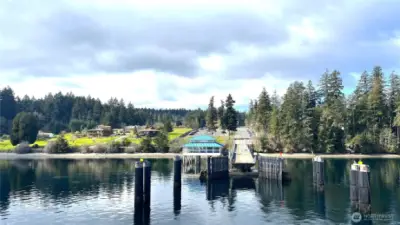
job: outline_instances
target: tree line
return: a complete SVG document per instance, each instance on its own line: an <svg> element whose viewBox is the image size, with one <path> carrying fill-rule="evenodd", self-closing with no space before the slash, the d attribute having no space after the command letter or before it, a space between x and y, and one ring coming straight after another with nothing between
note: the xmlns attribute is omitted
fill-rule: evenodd
<svg viewBox="0 0 400 225"><path fill-rule="evenodd" d="M93 128L100 124L109 125L115 128L120 128L126 125L153 125L157 123L167 123L172 122L176 125L183 125L195 129L206 126L206 110L199 109L195 110L181 109L165 109L137 108L131 103L126 104L123 99L110 98L107 102L102 102L98 99L91 97L76 96L72 93L64 94L60 92L55 94L50 93L43 98L30 97L26 95L23 98L17 97L11 87L5 87L0 92L0 134L11 134L14 126L14 133L18 133L18 130L28 129L25 124L31 123L41 130L57 134L63 131L74 131ZM242 125L244 125L245 113L237 113ZM20 112L21 114L18 118L13 127L13 121Z"/></svg>
<svg viewBox="0 0 400 225"><path fill-rule="evenodd" d="M360 76L358 83L353 93L348 96L344 95L341 75L339 71L324 71L316 88L310 80L307 84L297 81L290 84L282 99L275 92L270 96L264 87L257 100L251 100L245 122L258 133L258 147L264 151L271 152L277 151L294 152L343 153L347 150L363 153L400 153L400 79L398 74L392 72L386 81L381 66L375 66L371 72L364 71Z"/></svg>
<svg viewBox="0 0 400 225"><path fill-rule="evenodd" d="M132 103L125 104L124 100L119 100L112 98L107 102L103 103L98 99L90 97L76 96L71 93L64 94L60 92L55 94L49 94L42 98L38 98L26 96L22 98L15 96L14 91L9 87L5 87L0 92L0 134L5 134L10 133L12 126L12 122L18 113L23 112L34 114L37 119L39 128L45 131L54 133L85 128L90 129L100 124L109 125L116 129L128 125L139 125L152 124L168 120L176 122L184 121L186 114L194 110L180 109L162 109L140 108L135 108Z"/></svg>

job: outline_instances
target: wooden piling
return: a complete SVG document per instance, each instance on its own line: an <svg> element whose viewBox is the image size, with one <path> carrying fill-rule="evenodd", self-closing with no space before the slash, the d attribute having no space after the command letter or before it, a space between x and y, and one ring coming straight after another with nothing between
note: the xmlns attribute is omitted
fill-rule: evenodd
<svg viewBox="0 0 400 225"><path fill-rule="evenodd" d="M370 169L368 165L362 164L360 166L359 164L358 183L358 198L360 211L365 214L371 213L370 212L371 197L370 194Z"/></svg>
<svg viewBox="0 0 400 225"><path fill-rule="evenodd" d="M181 185L182 168L182 160L180 156L176 156L174 159L174 186L177 185Z"/></svg>
<svg viewBox="0 0 400 225"><path fill-rule="evenodd" d="M201 158L200 156L196 156L195 159L195 171L196 175L198 173L200 173L201 169Z"/></svg>
<svg viewBox="0 0 400 225"><path fill-rule="evenodd" d="M181 185L175 185L173 191L173 211L176 216L180 214L181 206Z"/></svg>
<svg viewBox="0 0 400 225"><path fill-rule="evenodd" d="M207 160L207 176L208 180L219 179L225 179L229 178L229 158L226 156L219 156L215 157L208 157Z"/></svg>
<svg viewBox="0 0 400 225"><path fill-rule="evenodd" d="M147 160L143 162L143 193L144 205L150 205L151 195L151 162Z"/></svg>
<svg viewBox="0 0 400 225"><path fill-rule="evenodd" d="M259 156L258 159L258 169L259 177L262 178L277 180L282 181L286 179L288 174L284 170L284 159L280 157L271 157Z"/></svg>
<svg viewBox="0 0 400 225"><path fill-rule="evenodd" d="M136 162L135 165L135 204L135 209L137 205L140 208L143 203L143 166L142 162Z"/></svg>
<svg viewBox="0 0 400 225"><path fill-rule="evenodd" d="M350 193L350 197L351 205L354 210L357 210L358 208L358 202L359 198L358 193L358 181L359 169L359 165L354 163L354 164L351 165L350 172Z"/></svg>
<svg viewBox="0 0 400 225"><path fill-rule="evenodd" d="M318 156L313 158L313 184L319 187L323 187L324 185L324 160L320 157ZM320 189L322 188L317 188Z"/></svg>

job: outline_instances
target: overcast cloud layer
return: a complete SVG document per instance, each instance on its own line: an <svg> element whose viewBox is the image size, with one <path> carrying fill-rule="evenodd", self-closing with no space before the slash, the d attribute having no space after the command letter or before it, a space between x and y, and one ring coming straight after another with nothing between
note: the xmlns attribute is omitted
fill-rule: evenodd
<svg viewBox="0 0 400 225"><path fill-rule="evenodd" d="M137 106L177 108L182 107L194 108L206 105L210 96L215 95L218 101L231 92L239 105L247 105L249 100L257 97L264 85L271 94L275 89L280 95L284 93L289 83L295 80L317 81L326 68L341 70L346 90L351 90L355 85L357 74L370 69L375 65L381 65L388 73L399 68L400 50L400 18L397 14L400 9L400 2L392 0L319 1L315 0L292 1L248 0L244 1L230 0L207 1L150 0L144 1L118 0L1 0L0 5L0 87L10 85L18 95L34 95L39 97L49 92L71 91L79 95L89 95L106 100L112 96L131 101Z"/></svg>

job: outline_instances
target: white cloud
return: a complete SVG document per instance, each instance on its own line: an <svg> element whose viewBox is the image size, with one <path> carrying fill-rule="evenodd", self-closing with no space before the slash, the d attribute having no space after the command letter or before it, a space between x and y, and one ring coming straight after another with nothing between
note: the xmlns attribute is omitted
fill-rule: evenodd
<svg viewBox="0 0 400 225"><path fill-rule="evenodd" d="M50 92L71 91L77 95L90 95L106 101L111 97L123 98L127 102L131 101L138 107L196 108L207 104L210 97L215 96L217 103L231 93L239 105L248 104L249 99L256 99L262 88L266 87L270 94L275 90L282 96L290 83L296 80L317 80L326 68L341 70L346 89L353 87L361 72L381 64L384 68L397 69L400 63L399 19L394 16L400 8L397 1L388 0L348 1L324 1L308 0L304 2L261 0L195 0L191 1L165 0L134 1L130 0L34 0L30 7L27 0L0 3L0 29L0 47L0 51L5 52L0 58L0 86L10 85L18 95L33 95L41 97Z"/></svg>

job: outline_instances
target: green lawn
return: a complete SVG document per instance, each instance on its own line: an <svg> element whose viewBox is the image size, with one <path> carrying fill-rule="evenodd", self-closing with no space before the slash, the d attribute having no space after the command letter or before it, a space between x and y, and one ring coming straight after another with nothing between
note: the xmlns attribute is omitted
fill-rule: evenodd
<svg viewBox="0 0 400 225"><path fill-rule="evenodd" d="M93 145L99 143L108 143L116 139L120 138L119 136L105 137L93 138L85 137L75 138L73 134L69 133L68 132L65 136L71 146L76 147L77 147L85 145ZM177 138L181 135L191 130L190 128L175 128L173 131L168 134L169 141L173 140ZM0 141L0 151L9 151L15 148L13 147L8 139L4 141ZM45 140L38 140L34 143L40 147L44 147L46 144L47 146L48 141L55 140L55 138L51 138L53 139ZM134 143L139 144L141 140L140 138L128 137L132 143Z"/></svg>

